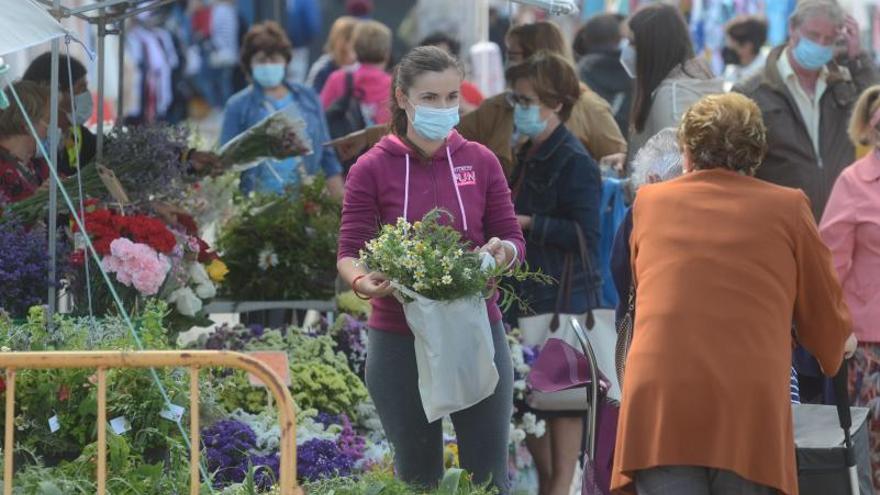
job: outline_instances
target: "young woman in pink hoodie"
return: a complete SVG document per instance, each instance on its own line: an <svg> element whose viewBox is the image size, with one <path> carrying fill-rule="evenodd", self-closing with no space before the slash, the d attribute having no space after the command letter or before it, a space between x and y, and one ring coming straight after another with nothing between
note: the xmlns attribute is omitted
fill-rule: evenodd
<svg viewBox="0 0 880 495"><path fill-rule="evenodd" d="M514 212L509 188L499 161L485 146L465 140L453 128L458 122L459 90L463 73L456 59L437 47L418 47L405 56L398 65L392 90L392 132L359 159L348 174L338 248L338 267L341 275L359 295L371 298L371 310L366 382L387 436L394 447L396 471L403 481L423 486L435 486L443 475L443 439L440 421L428 423L420 401L413 337L400 304L393 297L389 281L380 273L367 271L358 261L359 250L377 235L381 224L394 224L400 216L414 222L436 207L453 212L452 224L471 245L492 254L501 266L510 266L524 258L524 240ZM494 394L471 408L452 414L459 445L461 466L473 474L476 482L491 481L501 494L508 493L507 454L512 401L512 366L496 297L487 302L494 341L496 366L501 377Z"/></svg>

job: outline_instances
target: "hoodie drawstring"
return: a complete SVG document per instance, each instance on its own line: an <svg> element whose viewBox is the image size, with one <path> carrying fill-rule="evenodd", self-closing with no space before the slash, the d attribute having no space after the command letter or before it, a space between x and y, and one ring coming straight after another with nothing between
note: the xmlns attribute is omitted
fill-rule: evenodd
<svg viewBox="0 0 880 495"><path fill-rule="evenodd" d="M449 167L451 178L456 194L462 218L464 231L467 232L468 230L468 225L467 218L455 174L450 150L447 145L446 149Z"/></svg>
<svg viewBox="0 0 880 495"><path fill-rule="evenodd" d="M463 228L466 233L468 230L468 224L465 210L456 178L450 150L447 145L446 149L450 173L451 179L455 190L458 203L463 224ZM408 221L408 213L411 163L408 152L405 156L406 167L405 176L404 207L403 212L403 218Z"/></svg>
<svg viewBox="0 0 880 495"><path fill-rule="evenodd" d="M405 189L404 206L403 217L405 221L408 221L408 208L409 198L410 176L410 157L408 153L405 156L406 161L405 184Z"/></svg>

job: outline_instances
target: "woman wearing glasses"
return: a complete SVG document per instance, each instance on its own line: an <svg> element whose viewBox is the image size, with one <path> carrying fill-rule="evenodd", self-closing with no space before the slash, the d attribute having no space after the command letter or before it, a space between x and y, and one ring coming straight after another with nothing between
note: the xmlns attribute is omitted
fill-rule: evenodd
<svg viewBox="0 0 880 495"><path fill-rule="evenodd" d="M514 126L528 140L517 155L517 166L512 177L515 210L526 239L526 262L531 267L562 281L567 259L580 260L572 263L570 286L559 299L559 286L523 283L518 292L536 314L564 313L582 315L598 305L596 286L597 274L587 267L597 266L600 216L599 210L602 188L599 168L581 142L565 125L582 92L573 65L560 55L539 51L529 59L508 69L505 75L512 92ZM538 468L541 495L563 495L568 494L581 444L583 411L534 411L548 423L547 434L541 437L529 437L526 442ZM583 244L587 253L580 251Z"/></svg>

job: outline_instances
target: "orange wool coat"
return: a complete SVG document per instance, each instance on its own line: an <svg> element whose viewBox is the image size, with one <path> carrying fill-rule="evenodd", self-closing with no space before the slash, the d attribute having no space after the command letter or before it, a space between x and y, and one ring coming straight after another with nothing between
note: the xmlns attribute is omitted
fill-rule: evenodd
<svg viewBox="0 0 880 495"><path fill-rule="evenodd" d="M637 471L664 465L691 465L730 470L751 481L775 488L787 495L798 494L789 388L791 357L791 323L794 315L799 341L816 356L825 373L834 375L841 363L844 345L851 332L851 322L828 250L820 239L807 198L800 190L784 188L726 170L695 171L673 181L640 188L634 206L634 228L630 241L637 300L634 337L626 366L612 481L613 493L635 493L633 481Z"/></svg>

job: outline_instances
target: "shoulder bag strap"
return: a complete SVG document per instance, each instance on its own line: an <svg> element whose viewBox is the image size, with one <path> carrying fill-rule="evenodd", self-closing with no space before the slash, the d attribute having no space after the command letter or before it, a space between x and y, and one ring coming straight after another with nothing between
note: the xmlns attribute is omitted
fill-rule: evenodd
<svg viewBox="0 0 880 495"><path fill-rule="evenodd" d="M586 326L589 331L595 326L595 320L592 312L592 308L597 307L598 285L595 280L597 274L593 269L593 263L587 247L586 239L580 224L575 222L574 225L578 244L580 259L585 275L585 285L590 308L587 313L587 319Z"/></svg>

